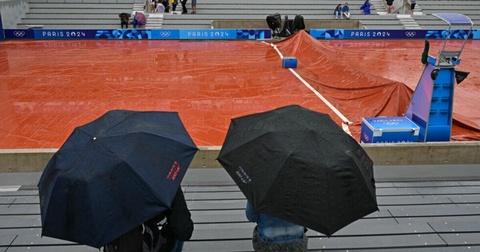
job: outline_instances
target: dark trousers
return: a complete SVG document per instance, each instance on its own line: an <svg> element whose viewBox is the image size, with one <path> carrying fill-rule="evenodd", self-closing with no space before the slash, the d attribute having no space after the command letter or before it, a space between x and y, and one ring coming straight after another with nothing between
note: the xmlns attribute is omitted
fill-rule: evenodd
<svg viewBox="0 0 480 252"><path fill-rule="evenodd" d="M188 11L186 5L188 0L181 0L182 9L182 13L188 13Z"/></svg>

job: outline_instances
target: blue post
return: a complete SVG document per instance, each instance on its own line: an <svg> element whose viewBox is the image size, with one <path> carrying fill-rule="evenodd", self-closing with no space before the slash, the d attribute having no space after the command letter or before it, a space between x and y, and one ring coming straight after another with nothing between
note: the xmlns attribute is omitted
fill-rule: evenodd
<svg viewBox="0 0 480 252"><path fill-rule="evenodd" d="M440 68L436 79L434 80L430 107L430 112L427 129L426 130L426 142L435 141L450 141L452 124L453 104L455 77L455 68Z"/></svg>
<svg viewBox="0 0 480 252"><path fill-rule="evenodd" d="M0 14L0 41L3 41L5 39L3 27L2 20L1 12Z"/></svg>
<svg viewBox="0 0 480 252"><path fill-rule="evenodd" d="M450 141L451 135L455 80L455 65L461 63L459 59L455 60L453 59L448 62L438 63L436 58L429 56L428 63L425 67L424 71L415 91L405 114L405 116L417 124L420 127L419 142L444 141ZM443 67L438 66L443 65Z"/></svg>

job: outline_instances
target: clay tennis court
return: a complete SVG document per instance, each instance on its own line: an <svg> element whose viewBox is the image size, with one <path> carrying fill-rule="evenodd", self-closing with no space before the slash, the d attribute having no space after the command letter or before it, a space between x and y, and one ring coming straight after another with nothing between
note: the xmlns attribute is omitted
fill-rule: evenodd
<svg viewBox="0 0 480 252"><path fill-rule="evenodd" d="M42 40L20 41L11 40L0 43L0 149L59 148L75 127L90 122L109 110L116 109L178 111L187 129L198 146L222 146L231 118L272 109L289 104L298 104L311 109L328 114L340 125L346 119L352 123L348 128L355 139L359 140L362 117L397 116L404 113L424 68L421 60L424 44L424 40L315 40L303 31L276 44L278 51L268 42L256 41L224 41L100 40ZM461 58L462 62L456 69L470 72L468 78L455 88L452 141L480 141L480 114L477 104L480 100L480 41L470 40L466 44ZM281 55L294 56L298 59L298 68L291 70L281 67ZM431 40L430 45L430 55L436 56L443 45L443 40ZM451 41L450 44L461 46L464 41Z"/></svg>

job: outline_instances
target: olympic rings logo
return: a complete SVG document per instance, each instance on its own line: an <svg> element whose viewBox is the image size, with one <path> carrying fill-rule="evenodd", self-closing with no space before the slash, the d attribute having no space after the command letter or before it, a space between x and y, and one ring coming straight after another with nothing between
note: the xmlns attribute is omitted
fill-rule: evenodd
<svg viewBox="0 0 480 252"><path fill-rule="evenodd" d="M172 32L164 31L162 32L160 32L160 36L163 37L170 37L171 33Z"/></svg>
<svg viewBox="0 0 480 252"><path fill-rule="evenodd" d="M22 37L25 36L25 32L23 31L15 31L13 32L14 36L18 37Z"/></svg>
<svg viewBox="0 0 480 252"><path fill-rule="evenodd" d="M409 31L405 32L405 35L408 37L413 37L417 34L416 33L415 31Z"/></svg>

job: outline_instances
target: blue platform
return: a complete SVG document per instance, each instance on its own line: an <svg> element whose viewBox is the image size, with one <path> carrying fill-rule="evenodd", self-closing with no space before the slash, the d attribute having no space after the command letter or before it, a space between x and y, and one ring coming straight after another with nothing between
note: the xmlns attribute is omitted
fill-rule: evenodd
<svg viewBox="0 0 480 252"><path fill-rule="evenodd" d="M363 143L392 143L413 142L417 142L419 137L420 127L413 122L409 119L405 117L379 117L375 118L363 118L362 121L361 137L360 142Z"/></svg>
<svg viewBox="0 0 480 252"><path fill-rule="evenodd" d="M298 64L298 62L297 58L293 57L285 57L283 58L282 59L282 67L285 68L297 68Z"/></svg>

